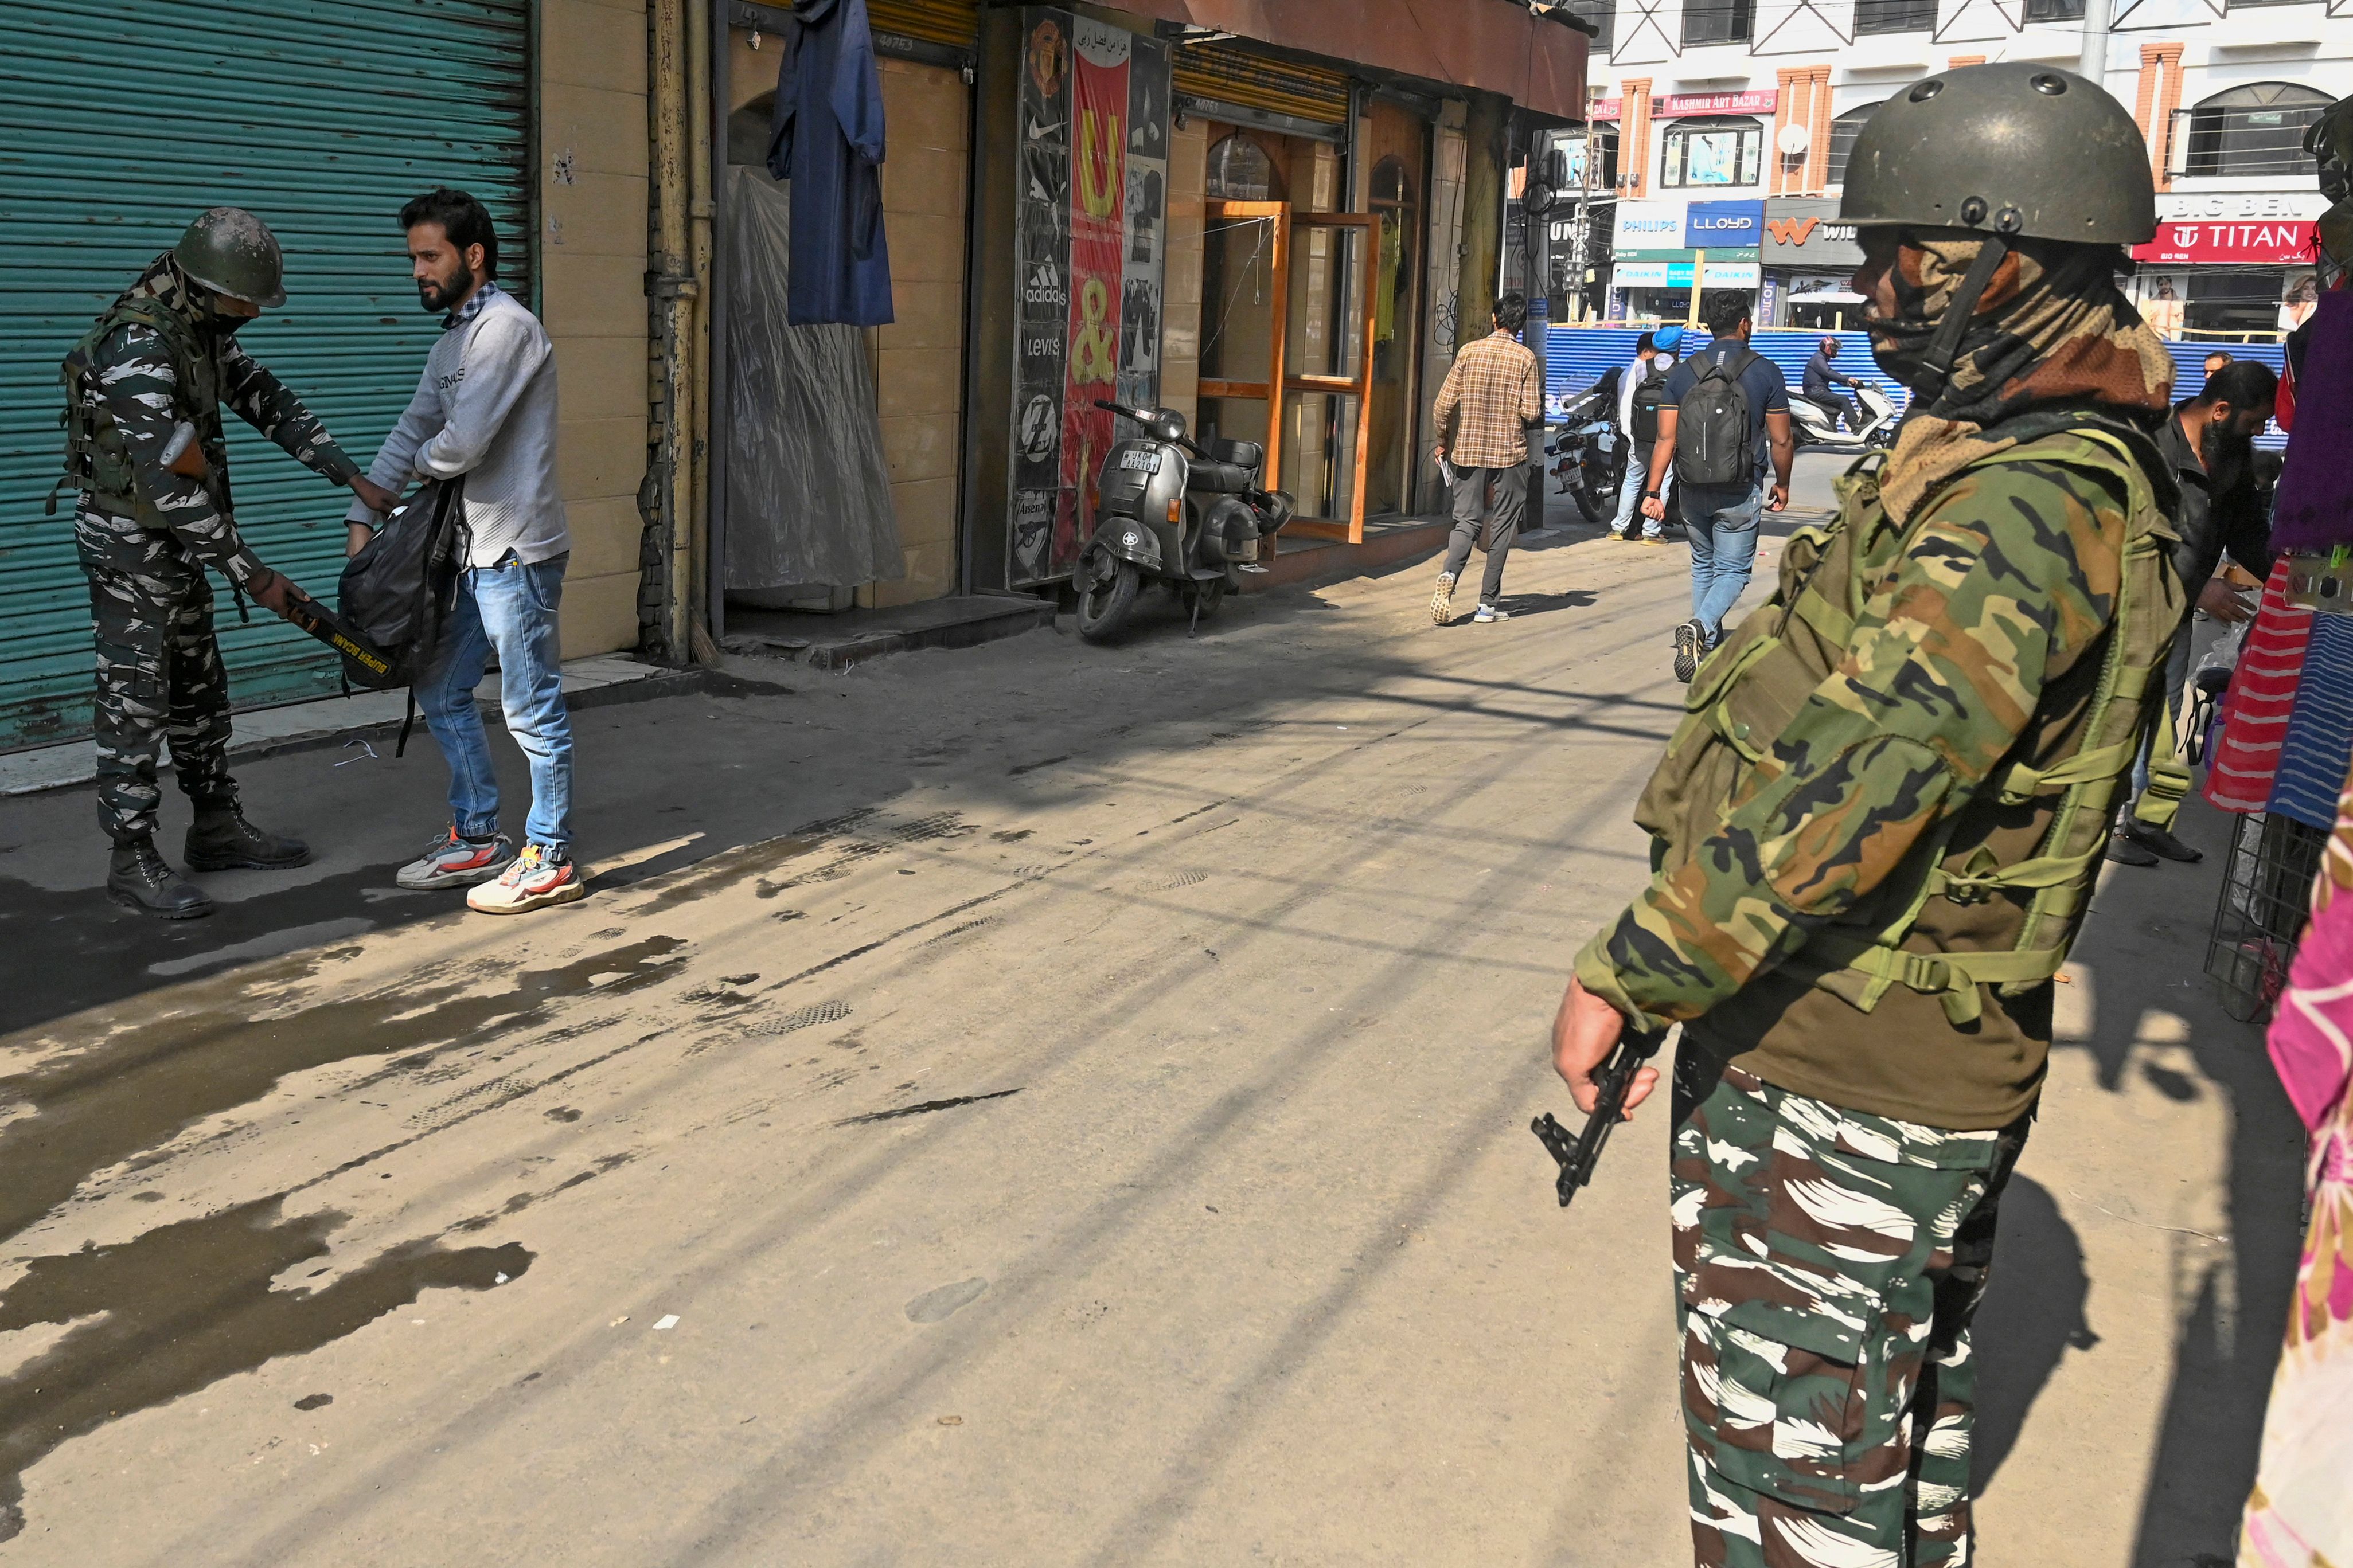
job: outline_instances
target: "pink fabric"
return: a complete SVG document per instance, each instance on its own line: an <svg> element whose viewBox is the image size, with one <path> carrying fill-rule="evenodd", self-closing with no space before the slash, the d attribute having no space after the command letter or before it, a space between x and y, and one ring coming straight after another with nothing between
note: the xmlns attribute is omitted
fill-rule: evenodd
<svg viewBox="0 0 2353 1568"><path fill-rule="evenodd" d="M2272 573L2225 698L2223 728L2211 756L2205 793L2211 803L2225 810L2242 813L2264 811L2272 795L2282 749L2295 705L2310 635L2313 612L2286 604L2287 558L2280 557Z"/></svg>

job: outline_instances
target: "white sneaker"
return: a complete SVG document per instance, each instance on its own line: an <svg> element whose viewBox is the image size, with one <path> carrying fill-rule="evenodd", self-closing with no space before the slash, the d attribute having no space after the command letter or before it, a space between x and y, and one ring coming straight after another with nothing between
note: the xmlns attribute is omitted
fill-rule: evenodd
<svg viewBox="0 0 2353 1568"><path fill-rule="evenodd" d="M1456 581L1454 576L1441 574L1438 580L1437 587L1430 603L1430 610L1433 624L1441 626L1449 625L1451 619L1451 600Z"/></svg>
<svg viewBox="0 0 2353 1568"><path fill-rule="evenodd" d="M1474 623L1482 624L1503 621L1510 618L1509 613L1502 610L1493 605L1482 603L1477 609L1472 618Z"/></svg>
<svg viewBox="0 0 2353 1568"><path fill-rule="evenodd" d="M531 844L509 864L497 880L476 888L468 895L468 907L481 913L515 914L586 897L585 874L565 852Z"/></svg>
<svg viewBox="0 0 2353 1568"><path fill-rule="evenodd" d="M400 868L396 876L396 885L405 889L422 889L475 886L498 877L516 858L511 841L501 835L469 839L459 835L454 825L418 858Z"/></svg>

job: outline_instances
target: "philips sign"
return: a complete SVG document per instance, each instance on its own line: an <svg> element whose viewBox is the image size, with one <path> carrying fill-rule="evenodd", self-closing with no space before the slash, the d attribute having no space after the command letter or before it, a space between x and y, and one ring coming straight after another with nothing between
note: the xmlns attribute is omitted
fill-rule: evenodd
<svg viewBox="0 0 2353 1568"><path fill-rule="evenodd" d="M1686 248L1715 250L1756 248L1760 243L1763 226L1763 203L1755 201L1744 202L1694 202L1686 209L1683 243Z"/></svg>

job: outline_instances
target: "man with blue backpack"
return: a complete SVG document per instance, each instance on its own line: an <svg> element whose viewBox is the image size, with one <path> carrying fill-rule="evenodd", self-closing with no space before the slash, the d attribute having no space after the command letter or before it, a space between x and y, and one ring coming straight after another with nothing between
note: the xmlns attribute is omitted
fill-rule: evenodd
<svg viewBox="0 0 2353 1568"><path fill-rule="evenodd" d="M1748 347L1752 310L1746 291L1727 290L1706 300L1702 312L1714 341L1680 363L1663 387L1656 451L1663 456L1650 465L1642 511L1652 521L1665 516L1660 492L1671 460L1693 555L1693 616L1673 631L1675 678L1688 684L1705 653L1722 639L1724 621L1751 578L1761 512L1785 509L1794 453L1786 382L1778 367Z"/></svg>

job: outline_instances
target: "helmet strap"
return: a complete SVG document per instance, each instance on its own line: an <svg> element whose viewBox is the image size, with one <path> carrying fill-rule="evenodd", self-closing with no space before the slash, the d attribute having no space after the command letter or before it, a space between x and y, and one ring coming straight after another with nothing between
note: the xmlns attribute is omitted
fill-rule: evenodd
<svg viewBox="0 0 2353 1568"><path fill-rule="evenodd" d="M1925 353L1918 378L1912 385L1919 407L1928 407L1941 396L1983 293L2010 248L2006 239L1999 236L1988 236L1956 292Z"/></svg>

